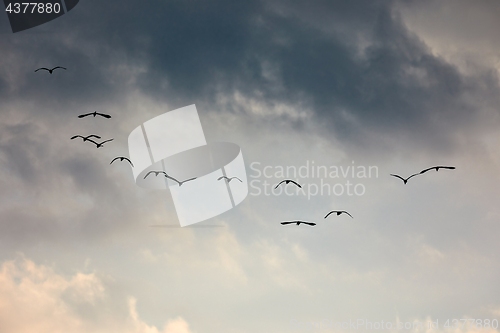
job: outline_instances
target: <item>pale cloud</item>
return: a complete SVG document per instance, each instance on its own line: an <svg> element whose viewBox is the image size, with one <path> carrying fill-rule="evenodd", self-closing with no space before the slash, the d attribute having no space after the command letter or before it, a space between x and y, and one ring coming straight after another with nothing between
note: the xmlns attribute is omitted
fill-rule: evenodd
<svg viewBox="0 0 500 333"><path fill-rule="evenodd" d="M129 298L128 305L128 314L123 315L118 311L112 311L112 315L107 314L105 319L86 317L77 310L83 306L98 308L109 306L109 300L103 283L95 273L77 273L72 276L67 277L57 273L54 269L43 265L38 265L25 257L21 257L15 260L5 262L1 265L0 274L0 332L5 333L65 333L69 332L82 333L91 331L101 333L191 333L188 323L180 317L167 321L162 330L147 324L138 315L135 298Z"/></svg>

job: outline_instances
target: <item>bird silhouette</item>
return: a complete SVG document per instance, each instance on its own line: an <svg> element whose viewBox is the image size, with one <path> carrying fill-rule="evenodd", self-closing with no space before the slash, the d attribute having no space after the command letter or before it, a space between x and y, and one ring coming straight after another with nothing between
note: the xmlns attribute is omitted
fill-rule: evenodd
<svg viewBox="0 0 500 333"><path fill-rule="evenodd" d="M300 188L302 188L301 185L294 181L289 179L286 179L277 184L274 188L275 189L283 183L287 184L292 183L299 187Z"/></svg>
<svg viewBox="0 0 500 333"><path fill-rule="evenodd" d="M117 157L116 157L109 163L112 164L115 160L120 159L120 161L124 161L124 160L128 161L133 167L133 164L129 158L121 156Z"/></svg>
<svg viewBox="0 0 500 333"><path fill-rule="evenodd" d="M340 211L334 210L332 211L331 211L324 217L325 219L330 215L333 213L336 213L337 216L342 215L340 214L344 213L348 215L352 218L353 218L351 214L346 211Z"/></svg>
<svg viewBox="0 0 500 333"><path fill-rule="evenodd" d="M421 171L420 174L422 174L428 171L435 169L437 171L439 171L439 169L451 169L449 170L457 169L453 166L433 166L435 167L431 167Z"/></svg>
<svg viewBox="0 0 500 333"><path fill-rule="evenodd" d="M403 184L407 184L408 180L413 177L419 175L419 172L418 174L414 174L405 179L406 178L401 177L401 176L394 174L389 174L392 176L396 177L400 179L405 183Z"/></svg>
<svg viewBox="0 0 500 333"><path fill-rule="evenodd" d="M301 224L305 224L313 227L317 224L312 222L298 221L285 221L280 223L283 225L296 224L297 226Z"/></svg>
<svg viewBox="0 0 500 333"><path fill-rule="evenodd" d="M233 179L236 179L240 181L241 182L243 181L237 177L231 177L231 178L224 176L221 177L219 177L218 180L220 181L222 179L226 179L228 183Z"/></svg>
<svg viewBox="0 0 500 333"><path fill-rule="evenodd" d="M36 70L34 71L36 72L40 70L45 70L49 72L51 75L54 70L59 68L62 69L66 70L66 68L59 66L57 66L51 69L45 68L46 67L40 68L39 68Z"/></svg>
<svg viewBox="0 0 500 333"><path fill-rule="evenodd" d="M144 179L150 175L150 174L154 173L156 175L154 176L158 176L161 172L162 173L165 175L166 178L168 176L166 172L162 171L149 171L144 177Z"/></svg>
<svg viewBox="0 0 500 333"><path fill-rule="evenodd" d="M96 146L96 148L100 148L103 147L104 143L109 142L114 140L115 139L110 139L103 141L100 143L98 143L90 139L87 139L87 141L89 141L95 144Z"/></svg>
<svg viewBox="0 0 500 333"><path fill-rule="evenodd" d="M79 137L83 139L84 142L89 140L89 138L93 137L99 139L101 139L101 137L97 135L89 135L85 137L80 135L76 135L72 137L71 136L71 140L72 140Z"/></svg>
<svg viewBox="0 0 500 333"><path fill-rule="evenodd" d="M179 186L181 186L186 182L191 181L197 179L197 177L190 178L183 181L180 181L166 174L165 173L165 177L171 179L176 182L177 182Z"/></svg>
<svg viewBox="0 0 500 333"><path fill-rule="evenodd" d="M95 116L98 115L108 119L112 117L111 116L107 114L99 113L97 111L93 111L95 112L84 114L78 115L78 118L82 118L92 115L93 117L97 117Z"/></svg>

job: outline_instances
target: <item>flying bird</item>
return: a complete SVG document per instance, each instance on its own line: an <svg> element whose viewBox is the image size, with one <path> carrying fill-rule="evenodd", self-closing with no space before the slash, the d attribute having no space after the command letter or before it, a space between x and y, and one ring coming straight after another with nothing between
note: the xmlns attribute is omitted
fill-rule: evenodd
<svg viewBox="0 0 500 333"><path fill-rule="evenodd" d="M176 182L177 182L179 186L182 186L183 183L197 179L197 177L192 177L194 178L187 179L183 181L180 181L172 177L167 175L166 173L165 176L165 177L171 179Z"/></svg>
<svg viewBox="0 0 500 333"><path fill-rule="evenodd" d="M165 177L169 176L165 173L167 172L161 171L149 171L144 177L144 179L150 175L150 174L154 173L156 175L154 176L158 176L161 172L162 173L166 176Z"/></svg>
<svg viewBox="0 0 500 333"><path fill-rule="evenodd" d="M435 169L437 171L439 171L439 169L451 169L449 170L457 169L453 166L433 166L435 167L431 167L421 171L420 174L422 174L428 171Z"/></svg>
<svg viewBox="0 0 500 333"><path fill-rule="evenodd" d="M301 185L294 181L289 179L285 179L287 180L284 180L277 184L274 189L275 189L283 183L290 184L288 183L292 183L294 184L300 188L302 188Z"/></svg>
<svg viewBox="0 0 500 333"><path fill-rule="evenodd" d="M109 163L112 164L115 160L120 159L120 161L124 161L124 160L128 161L133 167L133 164L129 158L121 156L115 158Z"/></svg>
<svg viewBox="0 0 500 333"><path fill-rule="evenodd" d="M103 147L104 143L109 142L114 140L115 139L110 139L103 141L100 143L98 143L90 139L87 139L87 141L89 141L95 144L96 146L96 148L100 148Z"/></svg>
<svg viewBox="0 0 500 333"><path fill-rule="evenodd" d="M346 211L338 211L334 210L332 211L331 211L324 217L325 219L330 215L333 213L336 213L337 216L342 215L340 214L344 213L348 215L352 218L353 218L351 214Z"/></svg>
<svg viewBox="0 0 500 333"><path fill-rule="evenodd" d="M57 66L51 69L45 68L46 67L40 68L39 68L36 70L34 71L36 72L40 70L45 70L49 72L51 75L54 70L59 68L62 69L66 70L66 68L59 66Z"/></svg>
<svg viewBox="0 0 500 333"><path fill-rule="evenodd" d="M396 177L400 179L405 183L403 184L407 184L408 180L413 177L419 175L420 173L416 174L414 174L405 179L405 178L402 177L398 175L394 174L389 174L392 176Z"/></svg>
<svg viewBox="0 0 500 333"><path fill-rule="evenodd" d="M111 116L107 114L99 113L97 111L93 111L95 112L84 114L78 115L78 118L82 118L92 115L93 117L97 117L95 116L98 115L108 119L112 117Z"/></svg>
<svg viewBox="0 0 500 333"><path fill-rule="evenodd" d="M313 227L317 224L312 222L298 221L285 221L280 223L283 225L296 224L297 226L301 224L305 224Z"/></svg>
<svg viewBox="0 0 500 333"><path fill-rule="evenodd" d="M85 137L80 135L76 135L72 137L71 136L71 140L72 140L79 137L83 139L84 142L88 140L90 141L89 138L93 137L99 139L101 139L101 137L97 135L89 135Z"/></svg>
<svg viewBox="0 0 500 333"><path fill-rule="evenodd" d="M222 179L226 179L228 183L233 179L236 179L240 181L241 182L243 181L237 177L231 177L231 178L224 176L221 177L217 179L220 181Z"/></svg>

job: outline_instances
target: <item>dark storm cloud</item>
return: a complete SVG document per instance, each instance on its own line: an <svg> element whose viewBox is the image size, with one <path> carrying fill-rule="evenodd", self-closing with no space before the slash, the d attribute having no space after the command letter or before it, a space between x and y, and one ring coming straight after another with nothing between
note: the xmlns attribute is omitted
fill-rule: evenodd
<svg viewBox="0 0 500 333"><path fill-rule="evenodd" d="M193 103L215 103L217 93L229 94L238 91L247 96L264 100L269 103L285 103L294 105L306 98L318 121L335 130L335 134L348 141L365 143L371 138L368 133L373 132L427 145L433 140L446 149L452 146L448 123L459 129L474 119L477 113L475 102L481 101L499 86L493 73L479 73L474 77L465 77L453 66L431 53L417 37L409 32L393 8L394 1L372 1L244 2L220 1L123 1L119 3L90 1L82 2L72 13L42 27L62 32L54 34L24 33L4 37L2 48L9 50L23 63L24 79L14 92L4 88L2 94L20 98L25 95L58 109L113 100L136 88L175 107ZM32 69L44 65L65 65L70 70L49 76L45 73L32 73ZM277 73L273 79L265 73L265 63Z"/></svg>

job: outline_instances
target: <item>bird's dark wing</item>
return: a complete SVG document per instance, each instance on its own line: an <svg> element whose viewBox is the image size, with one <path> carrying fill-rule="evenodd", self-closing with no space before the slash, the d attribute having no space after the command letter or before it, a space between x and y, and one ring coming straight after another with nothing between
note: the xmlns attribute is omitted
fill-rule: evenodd
<svg viewBox="0 0 500 333"><path fill-rule="evenodd" d="M280 182L275 186L275 188L273 189L275 189L283 183L287 181L284 180Z"/></svg>
<svg viewBox="0 0 500 333"><path fill-rule="evenodd" d="M128 158L124 157L120 157L122 158L122 162L123 160L127 160L131 165L132 167L133 165L132 161Z"/></svg>
<svg viewBox="0 0 500 333"><path fill-rule="evenodd" d="M120 157L116 157L109 163L112 164L115 160L120 159Z"/></svg>
<svg viewBox="0 0 500 333"><path fill-rule="evenodd" d="M84 114L78 115L78 118L82 118L93 114L94 113L86 113L88 114Z"/></svg>
<svg viewBox="0 0 500 333"><path fill-rule="evenodd" d="M242 180L237 177L232 177L232 179L236 179L243 183Z"/></svg>
<svg viewBox="0 0 500 333"><path fill-rule="evenodd" d="M406 180L407 181L411 178L415 176L422 174L420 173L416 173L418 174L414 174L408 177Z"/></svg>
<svg viewBox="0 0 500 333"><path fill-rule="evenodd" d="M96 113L96 114L101 116L105 118L109 118L107 119L111 118L111 116L107 114L100 113Z"/></svg>
<svg viewBox="0 0 500 333"><path fill-rule="evenodd" d="M40 70L45 70L50 72L51 71L47 68L39 68L36 70L34 71L36 72Z"/></svg>
<svg viewBox="0 0 500 333"><path fill-rule="evenodd" d="M71 141L72 140L79 137L84 138L84 137L80 135L76 135L76 136L71 137Z"/></svg>
<svg viewBox="0 0 500 333"><path fill-rule="evenodd" d="M98 143L90 139L87 139L87 141L89 141L95 144L96 146L99 145Z"/></svg>
<svg viewBox="0 0 500 333"><path fill-rule="evenodd" d="M53 68L52 71L59 68L62 69L66 70L66 68L59 66L57 66Z"/></svg>
<svg viewBox="0 0 500 333"><path fill-rule="evenodd" d="M228 179L227 178L226 176L222 176L218 178L219 181L224 178Z"/></svg>
<svg viewBox="0 0 500 333"><path fill-rule="evenodd" d="M292 180L289 181L294 184L300 188L302 188L301 185L296 182Z"/></svg>
<svg viewBox="0 0 500 333"><path fill-rule="evenodd" d="M307 225L314 226L316 225L316 223L310 222L300 222Z"/></svg>
<svg viewBox="0 0 500 333"><path fill-rule="evenodd" d="M289 221L284 221L286 222L281 222L282 225L286 225L295 223L297 222Z"/></svg>
<svg viewBox="0 0 500 333"><path fill-rule="evenodd" d="M407 181L405 179L398 175L392 174L389 175L396 177L400 179L404 182Z"/></svg>
<svg viewBox="0 0 500 333"><path fill-rule="evenodd" d="M333 213L337 212L335 211L331 211L323 218L327 219L326 218Z"/></svg>
<svg viewBox="0 0 500 333"><path fill-rule="evenodd" d="M170 179L178 183L178 184L182 183L180 182L176 179L170 176L165 173L165 177Z"/></svg>
<svg viewBox="0 0 500 333"><path fill-rule="evenodd" d="M451 170L456 169L454 166L438 166L438 168L449 169Z"/></svg>
<svg viewBox="0 0 500 333"><path fill-rule="evenodd" d="M344 213L348 215L352 218L354 217L349 213L346 211L341 211Z"/></svg>
<svg viewBox="0 0 500 333"><path fill-rule="evenodd" d="M187 179L181 182L182 183L183 183L197 179L197 177L192 177L194 178Z"/></svg>
<svg viewBox="0 0 500 333"><path fill-rule="evenodd" d="M418 174L422 174L428 171L435 169L435 167L431 167L423 170Z"/></svg>
<svg viewBox="0 0 500 333"><path fill-rule="evenodd" d="M101 145L107 142L113 141L115 139L109 139L104 141L103 141L100 143Z"/></svg>
<svg viewBox="0 0 500 333"><path fill-rule="evenodd" d="M90 139L88 138L94 137L98 139L101 139L101 137L97 135L89 135L84 138L86 139Z"/></svg>

